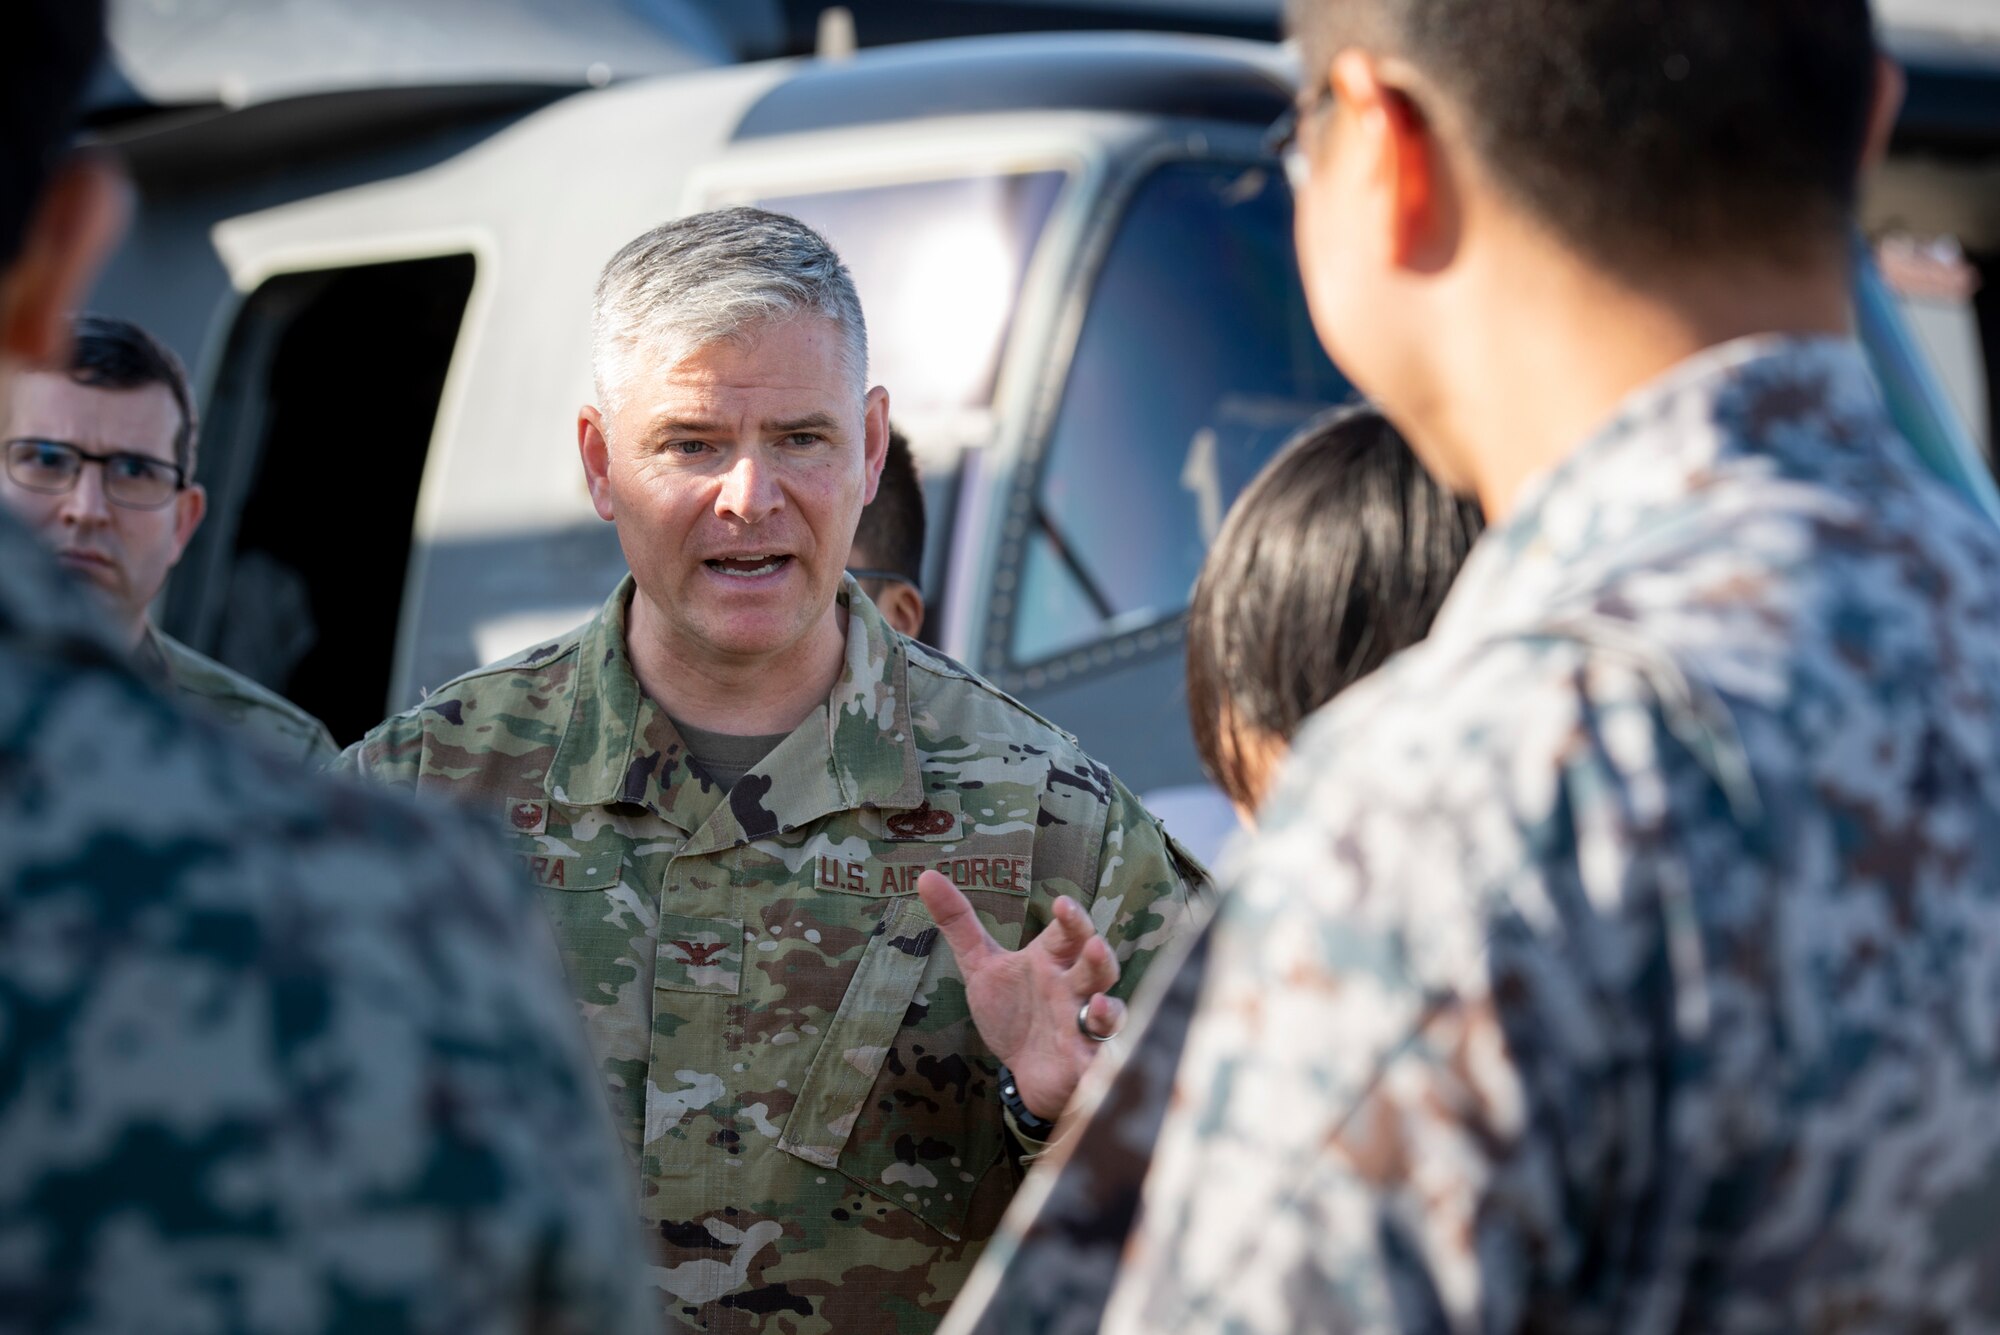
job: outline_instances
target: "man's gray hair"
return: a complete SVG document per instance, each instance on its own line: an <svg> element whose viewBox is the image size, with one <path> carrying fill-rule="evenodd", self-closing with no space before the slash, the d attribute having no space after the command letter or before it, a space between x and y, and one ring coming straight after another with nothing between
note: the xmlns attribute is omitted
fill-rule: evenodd
<svg viewBox="0 0 2000 1335"><path fill-rule="evenodd" d="M806 316L826 316L842 331L844 368L860 401L867 393L867 337L861 306L848 268L824 238L796 218L750 207L736 207L697 214L660 225L625 245L606 265L596 287L593 321L593 375L599 406L609 413L633 374L647 362L670 366L710 343L753 335L759 326Z"/></svg>

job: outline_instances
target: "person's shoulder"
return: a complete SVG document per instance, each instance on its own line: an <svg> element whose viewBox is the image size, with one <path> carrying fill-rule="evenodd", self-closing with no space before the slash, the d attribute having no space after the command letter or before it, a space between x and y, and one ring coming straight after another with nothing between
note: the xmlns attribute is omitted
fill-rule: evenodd
<svg viewBox="0 0 2000 1335"><path fill-rule="evenodd" d="M1092 756L1075 736L967 667L936 649L908 640L911 715L927 768L942 765L966 774L991 760L1020 765L1043 774L1044 800L1066 806L1083 801L1102 812L1121 811L1125 821L1150 820L1141 803L1105 765Z"/></svg>
<svg viewBox="0 0 2000 1335"><path fill-rule="evenodd" d="M573 674L584 639L591 627L588 623L556 638L539 643L454 677L427 693L426 701L463 698L478 693L491 694L496 691L509 691L523 695L539 695L543 690L567 680Z"/></svg>
<svg viewBox="0 0 2000 1335"><path fill-rule="evenodd" d="M466 734L460 739L471 744L479 719L532 720L566 715L570 707L570 691L584 640L590 628L588 624L555 639L541 643L462 674L427 692L421 701L376 725L343 759L377 750L399 739L406 740L429 734Z"/></svg>
<svg viewBox="0 0 2000 1335"><path fill-rule="evenodd" d="M1714 774L1674 731L1655 667L1564 636L1514 635L1440 651L1424 645L1399 657L1307 722L1259 812L1255 837L1236 845L1222 871L1226 907L1252 954L1236 962L1267 982L1301 960L1381 993L1383 1017L1401 1015L1401 998L1477 978L1495 938L1561 941L1577 883L1590 885L1591 902L1613 913L1646 913L1649 881L1674 846L1669 832L1715 817Z"/></svg>
<svg viewBox="0 0 2000 1335"><path fill-rule="evenodd" d="M367 873L399 889L413 880L462 873L464 860L490 861L487 845L459 816L418 810L380 793L305 771L265 748L246 744L226 720L181 711L130 671L81 657L16 662L7 671L39 721L21 763L51 775L45 819L23 824L9 850L19 852L32 834L80 851L107 840L145 858L150 848L195 850L209 863L265 865L284 888L302 889L357 875L356 857L381 864ZM163 886L171 883L180 864L169 858L155 866Z"/></svg>
<svg viewBox="0 0 2000 1335"><path fill-rule="evenodd" d="M282 695L156 629L153 636L176 692L230 725L238 727L263 744L295 759L333 754L331 736L320 720Z"/></svg>
<svg viewBox="0 0 2000 1335"><path fill-rule="evenodd" d="M940 734L957 739L953 745L1029 748L1069 764L1095 766L1076 737L966 666L935 648L906 638L912 710L922 714Z"/></svg>
<svg viewBox="0 0 2000 1335"><path fill-rule="evenodd" d="M566 1248L605 1258L580 1309L610 1317L623 1281L622 1165L608 1132L549 1157L532 1127L592 1127L594 1082L531 888L472 819L304 770L245 743L224 723L184 712L121 663L47 651L0 634L0 732L16 782L0 786L0 884L11 885L10 928L38 947L33 969L49 1023L0 1032L0 1061L33 1077L0 1138L0 1159L29 1166L21 1190L46 1193L56 1180L35 1166L66 1162L62 1227L103 1229L112 1219L216 1207L215 1162L270 1186L284 1219L307 1219L302 1203L428 1248L446 1247L446 1223L465 1218L463 1197L429 1170L444 1155L472 1156L485 1176L475 1212L500 1237L536 1238L535 1246L495 1246L485 1259L523 1277L522 1304L541 1303L526 1281L544 1261L544 1229L561 1224ZM432 1274L419 1286L398 1262L363 1259L363 1276L385 1312L474 1282L468 1275ZM298 1078L305 1068L340 1073L314 1097L331 1125L363 1131L296 1143ZM214 1258L168 1235L141 1241L151 1272L214 1270ZM144 1085L170 1106L176 1134L161 1142L147 1112L116 1092ZM429 1097L493 1114L447 1125L402 1116ZM242 1248L223 1270L250 1275L273 1263L255 1248ZM261 1241L296 1250L302 1235L287 1223ZM76 1041L91 1032L127 1035L111 1048ZM49 1211L29 1211L30 1229L57 1227ZM317 1251L283 1251L309 1273ZM35 1090L73 1090L60 1108ZM281 962L280 988L255 960ZM131 1172L133 1146L144 1144L145 1172Z"/></svg>
<svg viewBox="0 0 2000 1335"><path fill-rule="evenodd" d="M1725 708L1666 653L1566 629L1507 633L1475 643L1418 645L1325 707L1302 727L1260 816L1260 848L1269 849L1284 831L1403 827L1412 834L1425 829L1459 853L1476 858L1482 845L1497 859L1546 851L1567 804L1613 801L1621 790L1697 761L1715 760L1734 743ZM1687 739L1712 733L1717 755L1702 757Z"/></svg>

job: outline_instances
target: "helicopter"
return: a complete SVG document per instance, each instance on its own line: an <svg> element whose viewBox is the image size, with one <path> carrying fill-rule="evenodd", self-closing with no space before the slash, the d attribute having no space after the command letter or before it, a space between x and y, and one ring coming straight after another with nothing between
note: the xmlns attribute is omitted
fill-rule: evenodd
<svg viewBox="0 0 2000 1335"><path fill-rule="evenodd" d="M856 47L852 30L896 32L911 6L857 4L814 30L815 53L742 58L798 46L799 6L699 6L676 27L510 0L480 21L529 33L522 56L405 39L394 78L338 52L317 82L277 57L226 86L134 80L101 104L96 133L127 160L142 202L135 238L101 283L97 305L159 331L198 367L209 512L159 609L165 630L294 698L346 741L454 675L561 633L587 618L625 569L614 533L593 512L574 453L575 410L590 399L590 299L598 268L625 241L670 216L752 203L798 216L825 234L852 269L870 323L872 368L918 458L930 517L925 638L1076 735L1200 855L1213 856L1235 819L1201 770L1183 714L1182 633L1187 594L1232 499L1293 430L1355 392L1314 338L1292 250L1291 198L1264 131L1291 103L1296 74L1270 4L1209 5L1209 31L976 31L1050 5L964 6L972 35ZM1903 431L1940 472L2000 521L1990 470L1979 263L2000 251L1991 184L2000 136L2000 47L1918 25L1897 31L1912 88L1895 151L1870 190L1867 225L1957 235L1970 287L1940 335L1856 246L1856 326ZM1087 16L1115 10L1172 28L1176 7L1100 1Z"/></svg>

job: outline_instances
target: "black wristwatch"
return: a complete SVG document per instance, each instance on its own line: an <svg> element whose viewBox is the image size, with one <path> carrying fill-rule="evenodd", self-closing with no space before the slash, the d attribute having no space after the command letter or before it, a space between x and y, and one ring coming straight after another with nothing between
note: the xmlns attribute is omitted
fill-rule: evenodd
<svg viewBox="0 0 2000 1335"><path fill-rule="evenodd" d="M1056 1127L1056 1122L1040 1117L1029 1110L1021 1098L1014 1075L1003 1063L999 1071L999 1095L1002 1106L1012 1119L1017 1130L1024 1136L1046 1143L1051 1137Z"/></svg>

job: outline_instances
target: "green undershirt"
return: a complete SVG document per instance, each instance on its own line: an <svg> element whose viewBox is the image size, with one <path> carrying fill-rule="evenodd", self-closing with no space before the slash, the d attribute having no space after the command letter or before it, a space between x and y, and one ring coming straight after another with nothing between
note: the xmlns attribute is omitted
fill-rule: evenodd
<svg viewBox="0 0 2000 1335"><path fill-rule="evenodd" d="M688 747L692 759L700 770L725 791L732 789L738 781L774 750L789 734L746 736L710 731L672 720Z"/></svg>

